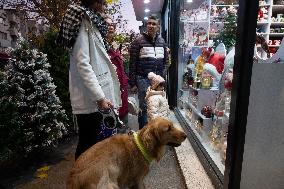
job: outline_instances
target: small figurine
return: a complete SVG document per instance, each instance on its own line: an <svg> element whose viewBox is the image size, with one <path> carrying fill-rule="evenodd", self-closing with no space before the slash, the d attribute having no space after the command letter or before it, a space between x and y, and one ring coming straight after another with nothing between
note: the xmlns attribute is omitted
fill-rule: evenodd
<svg viewBox="0 0 284 189"><path fill-rule="evenodd" d="M201 114L205 116L207 118L213 117L212 116L212 107L207 105L203 107L201 111Z"/></svg>
<svg viewBox="0 0 284 189"><path fill-rule="evenodd" d="M231 68L229 71L225 76L225 80L224 85L227 90L231 91L232 87L233 74L233 70Z"/></svg>
<svg viewBox="0 0 284 189"><path fill-rule="evenodd" d="M211 16L214 17L218 17L218 10L217 6L212 6L211 11Z"/></svg>

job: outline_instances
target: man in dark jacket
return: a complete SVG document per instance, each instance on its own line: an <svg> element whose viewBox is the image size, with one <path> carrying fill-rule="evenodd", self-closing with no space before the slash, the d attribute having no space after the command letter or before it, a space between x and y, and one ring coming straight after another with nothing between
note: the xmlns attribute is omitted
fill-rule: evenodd
<svg viewBox="0 0 284 189"><path fill-rule="evenodd" d="M146 92L150 82L147 76L149 72L153 72L158 75L165 77L165 68L168 60L168 56L167 47L164 41L157 33L159 29L159 22L156 16L150 16L147 22L147 32L143 34L134 41L132 43L130 49L129 75L129 84L131 88L131 93L136 93L138 89L139 106L142 111L138 114L139 129L140 129L147 124L147 106L145 100Z"/></svg>

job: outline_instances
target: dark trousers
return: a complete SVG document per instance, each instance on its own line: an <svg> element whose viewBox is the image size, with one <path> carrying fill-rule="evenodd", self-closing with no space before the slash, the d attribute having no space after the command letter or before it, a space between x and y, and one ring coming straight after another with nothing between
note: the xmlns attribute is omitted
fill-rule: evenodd
<svg viewBox="0 0 284 189"><path fill-rule="evenodd" d="M138 117L139 129L141 129L148 123L147 118L147 106L146 101L145 99L147 90L150 85L150 80L146 77L137 76L137 86L138 90L139 108L140 108L142 112L139 113Z"/></svg>
<svg viewBox="0 0 284 189"><path fill-rule="evenodd" d="M84 152L93 145L98 142L97 139L98 134L100 125L100 122L102 118L100 114L97 111L96 113L86 114L78 114L76 115L78 128L79 128L79 138L76 151L75 154L75 160Z"/></svg>

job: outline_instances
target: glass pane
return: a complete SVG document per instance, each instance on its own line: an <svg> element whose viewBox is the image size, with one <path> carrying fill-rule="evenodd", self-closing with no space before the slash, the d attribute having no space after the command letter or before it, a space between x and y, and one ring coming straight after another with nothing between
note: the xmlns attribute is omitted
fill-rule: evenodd
<svg viewBox="0 0 284 189"><path fill-rule="evenodd" d="M228 126L230 113L230 105L233 71L234 48L236 36L235 34L237 26L237 12L238 6L235 1L227 1L195 0L191 1L185 0L181 2L180 18L179 59L179 107L180 111L187 120L188 125L197 137L219 170L223 173L225 168L224 164L226 156Z"/></svg>
<svg viewBox="0 0 284 189"><path fill-rule="evenodd" d="M257 23L257 35L255 51L255 61L262 60L260 61L265 60L271 58L278 50L281 44L282 40L284 36L284 19L283 15L284 11L284 1L282 0L265 0L267 1L261 0L259 3L259 7Z"/></svg>
<svg viewBox="0 0 284 189"><path fill-rule="evenodd" d="M238 2L225 0L181 0L180 21L179 26L180 30L179 45L179 86L178 107L180 111L186 119L189 127L194 133L218 169L224 174L227 143L227 135L229 124L232 83L236 36ZM257 21L257 26L256 30L257 36L256 40L254 62L265 63L283 62L284 49L284 45L280 46L284 36L284 0L260 0Z"/></svg>

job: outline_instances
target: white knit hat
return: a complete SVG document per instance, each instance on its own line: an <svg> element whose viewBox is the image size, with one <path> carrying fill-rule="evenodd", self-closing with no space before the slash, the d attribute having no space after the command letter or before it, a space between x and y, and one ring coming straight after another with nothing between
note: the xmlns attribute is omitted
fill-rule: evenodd
<svg viewBox="0 0 284 189"><path fill-rule="evenodd" d="M164 78L159 75L154 74L156 73L151 72L149 74L148 72L148 77L151 81L151 84L154 89L161 83L165 82Z"/></svg>

